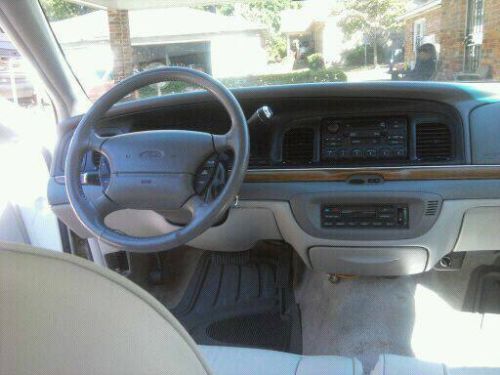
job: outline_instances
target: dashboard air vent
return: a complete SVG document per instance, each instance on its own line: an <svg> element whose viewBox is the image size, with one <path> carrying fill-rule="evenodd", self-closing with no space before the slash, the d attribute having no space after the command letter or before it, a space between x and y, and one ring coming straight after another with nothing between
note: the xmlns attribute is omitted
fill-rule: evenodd
<svg viewBox="0 0 500 375"><path fill-rule="evenodd" d="M426 204L425 210L424 212L425 216L435 216L437 213L439 209L439 201L435 200L430 200L432 201L427 201Z"/></svg>
<svg viewBox="0 0 500 375"><path fill-rule="evenodd" d="M421 123L416 125L416 156L419 161L435 161L450 160L452 157L452 139L450 130L447 125L438 123Z"/></svg>
<svg viewBox="0 0 500 375"><path fill-rule="evenodd" d="M299 165L312 163L314 156L314 130L309 128L292 128L286 132L284 136L282 150L283 162L286 164Z"/></svg>

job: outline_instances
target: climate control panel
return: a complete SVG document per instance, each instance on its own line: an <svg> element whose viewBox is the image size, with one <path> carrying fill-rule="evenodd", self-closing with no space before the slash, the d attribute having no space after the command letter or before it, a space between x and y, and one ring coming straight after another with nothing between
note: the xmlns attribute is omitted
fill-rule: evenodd
<svg viewBox="0 0 500 375"><path fill-rule="evenodd" d="M343 205L325 204L321 206L321 226L326 229L328 228L345 229L351 228L398 229L408 228L409 224L409 210L408 205L404 204L365 205Z"/></svg>

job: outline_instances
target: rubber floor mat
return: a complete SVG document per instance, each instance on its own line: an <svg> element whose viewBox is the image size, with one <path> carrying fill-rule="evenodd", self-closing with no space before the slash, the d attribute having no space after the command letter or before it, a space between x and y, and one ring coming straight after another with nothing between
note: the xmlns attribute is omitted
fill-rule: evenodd
<svg viewBox="0 0 500 375"><path fill-rule="evenodd" d="M472 273L467 292L464 306L464 310L469 311L483 313L491 313L500 314L500 266L480 266Z"/></svg>
<svg viewBox="0 0 500 375"><path fill-rule="evenodd" d="M282 245L268 245L246 252L236 253L206 252L199 260L197 268L181 301L172 312L184 326L198 344L251 347L301 353L302 345L300 312L295 300L292 285L292 256L291 249Z"/></svg>

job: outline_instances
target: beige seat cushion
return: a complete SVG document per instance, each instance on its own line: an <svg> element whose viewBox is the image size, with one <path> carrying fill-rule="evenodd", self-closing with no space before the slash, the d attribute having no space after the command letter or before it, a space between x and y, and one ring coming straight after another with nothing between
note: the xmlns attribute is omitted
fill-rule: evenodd
<svg viewBox="0 0 500 375"><path fill-rule="evenodd" d="M255 374L264 375L328 375L332 374L339 375L362 375L363 371L361 363L357 359L335 356L304 356L300 355L267 350L241 348L206 346L202 346L199 348L216 375L251 375Z"/></svg>
<svg viewBox="0 0 500 375"><path fill-rule="evenodd" d="M196 345L176 319L155 299L133 283L113 272L98 267L91 263L69 255L35 249L25 246L0 243L0 374L25 375L42 374L46 375L97 374L206 374L210 372L198 350Z"/></svg>
<svg viewBox="0 0 500 375"><path fill-rule="evenodd" d="M427 362L414 358L388 354L384 354L379 357L379 360L371 374L374 375L500 375L500 368L475 367L473 368L460 368L448 367L443 364Z"/></svg>

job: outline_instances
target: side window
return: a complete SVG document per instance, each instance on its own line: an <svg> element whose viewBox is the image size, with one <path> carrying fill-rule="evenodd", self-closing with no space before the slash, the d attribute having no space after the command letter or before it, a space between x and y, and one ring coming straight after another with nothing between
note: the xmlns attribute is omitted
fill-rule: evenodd
<svg viewBox="0 0 500 375"><path fill-rule="evenodd" d="M41 81L31 66L19 53L7 35L0 27L0 125L3 131L11 131L19 138L38 142L41 146L51 150L55 142L55 117L53 107L48 97Z"/></svg>
<svg viewBox="0 0 500 375"><path fill-rule="evenodd" d="M62 249L57 220L48 206L46 193L49 174L46 160L53 149L56 141L56 121L53 108L42 83L34 70L20 54L7 35L0 28L0 169L2 173L2 187L0 191L0 240L27 244L58 251Z"/></svg>

